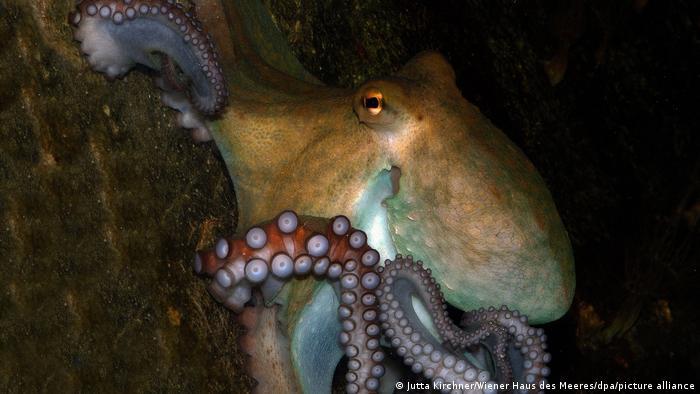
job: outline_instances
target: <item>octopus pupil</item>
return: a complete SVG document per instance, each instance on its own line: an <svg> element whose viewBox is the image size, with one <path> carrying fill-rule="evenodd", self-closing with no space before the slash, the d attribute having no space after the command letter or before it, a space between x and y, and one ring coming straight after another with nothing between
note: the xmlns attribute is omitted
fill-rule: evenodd
<svg viewBox="0 0 700 394"><path fill-rule="evenodd" d="M378 98L376 97L368 97L370 98L365 98L364 103L365 108L379 108L380 103Z"/></svg>

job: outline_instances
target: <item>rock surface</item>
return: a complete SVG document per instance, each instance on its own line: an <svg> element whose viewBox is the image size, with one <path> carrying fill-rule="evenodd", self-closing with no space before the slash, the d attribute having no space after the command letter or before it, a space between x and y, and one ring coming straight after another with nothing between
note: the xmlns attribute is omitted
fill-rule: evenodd
<svg viewBox="0 0 700 394"><path fill-rule="evenodd" d="M137 392L249 391L252 381L241 372L245 360L236 343L241 329L231 321L231 316L207 296L204 283L193 275L188 261L197 247L210 244L217 235L233 232L237 214L233 190L213 144L197 145L173 123L173 113L161 106L158 91L143 73L130 73L124 80L111 83L92 71L81 57L66 18L74 1L0 1L0 34L5 38L0 46L0 225L0 392Z"/></svg>

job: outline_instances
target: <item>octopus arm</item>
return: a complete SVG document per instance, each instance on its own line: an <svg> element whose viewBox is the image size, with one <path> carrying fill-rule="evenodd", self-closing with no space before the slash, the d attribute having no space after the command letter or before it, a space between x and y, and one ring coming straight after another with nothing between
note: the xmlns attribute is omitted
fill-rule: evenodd
<svg viewBox="0 0 700 394"><path fill-rule="evenodd" d="M446 327L452 324L446 314L444 300L437 284L428 270L424 269L421 262L415 262L411 259L398 256L395 262L387 261L385 266L379 270L382 277L382 287L379 291L380 303L380 320L385 334L390 340L391 345L413 372L424 376L439 385L454 383L463 387L470 387L475 392L489 392L488 387L496 387L489 371L476 365L444 345L442 338L435 338L423 325L412 307L412 297L416 296L427 305L436 326L443 336L447 331L454 333L460 330L455 327Z"/></svg>
<svg viewBox="0 0 700 394"><path fill-rule="evenodd" d="M338 338L342 331L338 322L337 313L339 302L335 289L331 286L323 282L313 294L313 301L303 309L297 322L291 338L291 349L292 361L303 393L316 393L320 387L331 387L334 374L337 365L344 353L338 343Z"/></svg>
<svg viewBox="0 0 700 394"><path fill-rule="evenodd" d="M271 222L250 228L243 237L221 238L212 250L198 252L193 263L195 272L213 277L208 288L214 298L236 313L245 311L255 289L260 289L266 300L276 299L285 283L294 278L313 277L328 280L336 290L336 298L326 290L324 303L317 296L309 307L315 320L307 324L297 322L293 338L302 330L300 348L292 348L292 358L303 389L310 384L328 386L340 354L328 350L328 336L332 334L347 357L346 393L377 393L380 389L380 380L385 374L385 353L379 342L383 333L393 350L414 373L421 374L436 384L466 392L496 393L514 377L519 384L517 391L538 392L550 370L546 365L552 356L546 353L546 337L543 332L528 325L527 318L506 308L472 311L464 315L462 328L451 322L440 286L421 262L398 255L394 261L387 260L384 267L378 266L379 254L367 244L366 234L352 227L346 217L338 216L330 220L301 218L291 211L285 211ZM431 324L425 324L419 317L414 298L424 305ZM338 327L329 327L328 311L337 310ZM320 330L313 344L313 329ZM266 372L259 370L251 372L254 377ZM312 354L308 352L311 347L319 351Z"/></svg>
<svg viewBox="0 0 700 394"><path fill-rule="evenodd" d="M75 28L75 39L81 42L81 50L86 56L92 68L110 78L122 77L137 64L162 73L163 80L158 85L166 91L165 103L182 112L181 125L189 128L204 127L202 117L215 115L221 112L227 103L228 93L214 43L195 16L185 10L183 6L172 1L156 0L87 0L78 2L75 11L70 14L69 21Z"/></svg>
<svg viewBox="0 0 700 394"><path fill-rule="evenodd" d="M251 300L252 289L260 288L267 299L275 297L283 285L294 277L308 277L325 278L338 288L340 305L337 309L341 331L336 338L349 359L346 390L350 393L374 393L379 389L379 380L384 374L384 353L379 344L380 329L377 321L378 303L375 291L381 281L374 267L379 261L379 254L367 244L366 233L351 227L350 222L345 216L339 216L327 222L318 224L300 220L294 212L285 211L267 225L251 227L242 238L220 239L213 250L200 252L195 257L194 268L196 272L214 276L208 288L213 297L235 312L242 312L247 302ZM260 371L252 371L255 376Z"/></svg>
<svg viewBox="0 0 700 394"><path fill-rule="evenodd" d="M465 313L461 323L466 330L454 338L453 346L463 349L481 343L489 349L500 375L505 379L512 380L523 384L539 386L550 374L550 369L547 365L551 360L551 354L547 352L547 337L542 328L536 328L529 325L527 316L503 306L498 310L492 307L486 310L483 308Z"/></svg>

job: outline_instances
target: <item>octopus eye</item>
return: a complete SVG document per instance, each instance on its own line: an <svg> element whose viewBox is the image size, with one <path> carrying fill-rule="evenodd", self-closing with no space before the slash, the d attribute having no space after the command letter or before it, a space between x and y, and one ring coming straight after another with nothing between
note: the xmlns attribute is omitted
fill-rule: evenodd
<svg viewBox="0 0 700 394"><path fill-rule="evenodd" d="M378 115L382 111L383 107L383 95L379 92L368 92L363 98L363 107L372 115Z"/></svg>

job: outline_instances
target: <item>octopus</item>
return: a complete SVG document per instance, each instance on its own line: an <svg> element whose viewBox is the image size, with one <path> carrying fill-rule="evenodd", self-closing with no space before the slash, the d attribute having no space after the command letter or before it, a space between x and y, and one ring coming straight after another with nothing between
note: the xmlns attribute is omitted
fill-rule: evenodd
<svg viewBox="0 0 700 394"><path fill-rule="evenodd" d="M446 59L436 52L420 52L393 76L367 81L355 89L324 86L298 63L261 2L202 0L194 8L166 0L80 0L68 18L90 66L113 80L137 68L152 74L165 104L177 111L177 122L198 141L214 141L233 181L239 212L238 227L251 230L219 241L212 251L196 253L194 272L213 276L208 292L236 314L247 329L241 344L251 356L248 373L258 382L258 392L329 392L339 360L347 356L346 392L390 391L399 376L394 372L402 363L436 383L481 384L461 387L464 391L521 390L538 392L549 371L544 332L529 325L557 320L571 305L575 280L570 242L545 183L521 151L460 94L454 71ZM467 313L456 326L445 313L448 304ZM380 256L397 256L382 263Z"/></svg>
<svg viewBox="0 0 700 394"><path fill-rule="evenodd" d="M291 278L315 277L331 283L340 302L337 312L342 330L337 337L347 357L346 393L370 393L379 391L381 379L385 373L382 339L393 348L395 353L413 372L433 381L434 386L444 392L473 392L496 393L499 388L514 388L523 392L540 392L551 370L546 365L551 359L543 330L530 327L526 316L503 305L498 311L493 307L466 312L459 327L450 320L440 286L421 262L399 255L379 266L380 254L368 245L366 233L352 227L349 219L341 215L329 220L314 218L300 218L294 211L285 211L269 222L249 228L241 237L221 238L213 249L197 253L192 267L196 273L213 277L208 288L213 297L234 312L241 313L252 298L252 290L259 287L265 300L272 301ZM427 325L419 316L423 310L413 307L413 296L428 310Z"/></svg>

